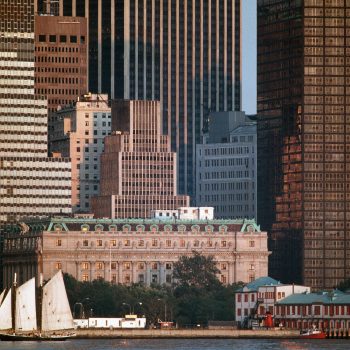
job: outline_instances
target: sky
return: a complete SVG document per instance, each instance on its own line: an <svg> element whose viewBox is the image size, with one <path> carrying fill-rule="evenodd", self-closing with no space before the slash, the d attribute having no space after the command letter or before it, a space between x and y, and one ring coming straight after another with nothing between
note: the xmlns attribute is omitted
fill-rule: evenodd
<svg viewBox="0 0 350 350"><path fill-rule="evenodd" d="M256 46L256 0L242 0L242 74L242 110L249 114L256 114L256 102L257 98L256 91L256 53L257 55Z"/></svg>

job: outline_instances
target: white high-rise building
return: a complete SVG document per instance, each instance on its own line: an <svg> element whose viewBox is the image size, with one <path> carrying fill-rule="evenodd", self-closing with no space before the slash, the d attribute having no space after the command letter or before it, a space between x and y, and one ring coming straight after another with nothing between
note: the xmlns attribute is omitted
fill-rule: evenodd
<svg viewBox="0 0 350 350"><path fill-rule="evenodd" d="M73 212L90 212L90 198L99 194L100 186L100 156L104 149L104 137L111 134L111 107L109 106L108 95L92 94L88 94L77 101L73 106L64 108L52 115L52 119L51 123L52 129L49 134L50 150L61 153L65 157L70 157L72 165L72 204Z"/></svg>
<svg viewBox="0 0 350 350"><path fill-rule="evenodd" d="M0 1L0 70L1 74L0 85L0 224L6 222L15 220L21 217L36 216L48 216L56 214L71 214L71 184L70 177L71 167L69 159L57 158L48 158L47 141L47 102L42 97L34 95L34 0L23 0L21 1Z"/></svg>
<svg viewBox="0 0 350 350"><path fill-rule="evenodd" d="M242 112L237 112L223 113L219 112L210 114L209 127L209 133L206 135L204 143L197 145L196 153L196 205L201 206L211 206L215 208L215 218L256 218L257 211L256 200L256 169L257 165L256 158L256 123L253 121Z"/></svg>

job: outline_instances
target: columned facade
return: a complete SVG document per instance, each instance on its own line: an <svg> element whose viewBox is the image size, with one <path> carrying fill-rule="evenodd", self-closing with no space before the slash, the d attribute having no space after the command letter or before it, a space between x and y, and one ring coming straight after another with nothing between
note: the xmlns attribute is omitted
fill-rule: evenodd
<svg viewBox="0 0 350 350"><path fill-rule="evenodd" d="M267 274L267 262L269 253L267 249L267 233L260 231L254 220L222 220L184 221L180 220L163 222L156 220L57 219L42 223L40 231L34 231L36 226L32 223L28 223L29 231L24 235L21 226L17 227L18 232L14 233L14 229L5 231L5 236L3 256L5 286L9 286L14 272L19 272L24 279L42 271L45 280L50 278L59 268L81 281L90 281L101 278L113 283L130 284L134 283L153 284L172 284L173 264L183 255L191 255L193 250L205 255L213 255L220 273L218 277L222 283L229 284L241 281L247 282ZM24 261L12 258L25 253L29 260Z"/></svg>

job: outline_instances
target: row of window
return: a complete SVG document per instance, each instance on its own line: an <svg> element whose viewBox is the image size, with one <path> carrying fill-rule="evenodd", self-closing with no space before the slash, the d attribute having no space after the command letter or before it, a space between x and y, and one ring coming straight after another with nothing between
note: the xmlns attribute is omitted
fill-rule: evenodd
<svg viewBox="0 0 350 350"><path fill-rule="evenodd" d="M74 35L66 36L68 35L46 35L40 34L39 36L38 34L37 40L40 42L46 42L55 43L59 41L61 43L67 43L69 38L69 42L72 43L78 43L78 36ZM85 44L85 36L80 36L80 42L81 44ZM76 49L74 48L73 48L74 50ZM72 48L67 48L70 49Z"/></svg>
<svg viewBox="0 0 350 350"><path fill-rule="evenodd" d="M191 243L193 247L199 247L204 244L208 247L217 247L217 244L219 243L222 248L230 246L226 240L221 240L220 243L218 242L210 240L204 241L195 240ZM95 241L85 240L82 241L82 247L93 247L95 243L97 247L104 247L103 240L99 239ZM157 238L153 238L150 242L151 247L160 247L160 242ZM190 242L183 239L179 239L179 248L185 248ZM175 241L169 240L165 240L165 247L170 248L175 247ZM125 247L132 247L132 242L129 238L122 241L122 245ZM137 247L147 247L147 241L143 240L137 240ZM113 240L109 242L109 247L117 247L117 240ZM56 239L56 247L62 247L62 239ZM251 240L249 246L251 247L255 246L255 242Z"/></svg>

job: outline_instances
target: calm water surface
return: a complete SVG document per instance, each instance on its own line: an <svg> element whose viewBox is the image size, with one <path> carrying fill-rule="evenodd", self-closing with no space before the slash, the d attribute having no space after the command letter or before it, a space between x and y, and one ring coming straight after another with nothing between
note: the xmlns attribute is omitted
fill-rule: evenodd
<svg viewBox="0 0 350 350"><path fill-rule="evenodd" d="M156 339L128 340L113 339L111 340L72 340L64 342L0 342L0 350L30 350L34 349L47 350L127 350L216 350L224 350L228 349L233 350L277 350L281 349L286 350L350 350L350 340L258 340L240 339L240 340L194 339L160 340Z"/></svg>

